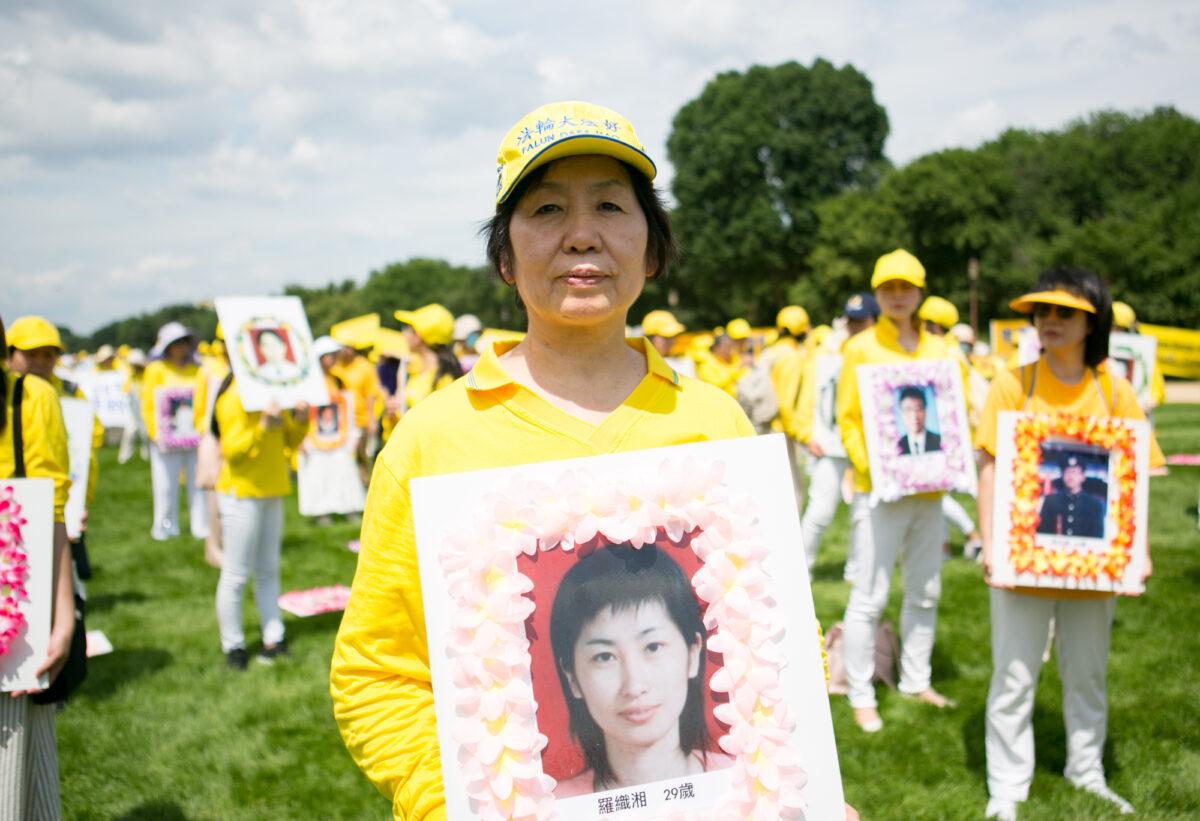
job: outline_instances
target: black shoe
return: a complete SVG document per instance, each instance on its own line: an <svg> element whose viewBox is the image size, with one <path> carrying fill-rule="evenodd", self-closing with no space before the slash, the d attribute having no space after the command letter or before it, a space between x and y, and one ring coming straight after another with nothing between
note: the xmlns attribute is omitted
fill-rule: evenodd
<svg viewBox="0 0 1200 821"><path fill-rule="evenodd" d="M257 654L256 659L259 663L269 665L274 664L277 659L288 657L290 655L287 644L286 639L282 639L277 643L270 647L263 646Z"/></svg>
<svg viewBox="0 0 1200 821"><path fill-rule="evenodd" d="M247 669L248 661L248 656L245 648L235 648L226 653L226 665L229 669L243 671Z"/></svg>

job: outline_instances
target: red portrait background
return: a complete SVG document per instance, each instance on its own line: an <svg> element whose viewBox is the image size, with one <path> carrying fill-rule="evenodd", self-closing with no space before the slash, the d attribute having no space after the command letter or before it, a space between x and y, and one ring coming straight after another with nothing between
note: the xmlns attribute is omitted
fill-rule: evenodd
<svg viewBox="0 0 1200 821"><path fill-rule="evenodd" d="M251 331L255 356L257 360L257 364L261 366L266 361L260 346L260 336L265 332L272 333L282 340L285 348L285 360L294 364L296 360L290 336L287 329L283 327L263 327L256 328Z"/></svg>

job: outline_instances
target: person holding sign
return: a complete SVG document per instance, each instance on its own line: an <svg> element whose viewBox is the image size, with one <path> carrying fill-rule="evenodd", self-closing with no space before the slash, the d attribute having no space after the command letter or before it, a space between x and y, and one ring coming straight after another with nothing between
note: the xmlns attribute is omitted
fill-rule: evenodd
<svg viewBox="0 0 1200 821"><path fill-rule="evenodd" d="M1051 621L1055 624L1067 741L1067 760L1064 774L1071 783L1109 802L1122 813L1133 812L1128 802L1107 787L1102 759L1107 727L1106 673L1115 596L1098 590L1002 589L994 586L990 593L993 671L986 708L986 747L989 800L985 814L990 818L1015 819L1017 804L1026 800L1034 770L1034 734L1032 726L1035 692ZM1105 364L1112 321L1112 300L1108 289L1094 272L1060 267L1043 273L1029 293L1010 303L1015 311L1029 315L1042 343L1043 353L1035 363L997 374L992 383L975 437L980 467L978 501L983 542L983 578L991 585L993 516L1006 514L994 509L998 414L1005 410L1092 416L1117 416L1140 420L1145 417L1128 381L1109 372ZM1084 479L1082 466L1068 458L1062 472L1066 492L1046 498L1040 514L1044 524L1062 502L1052 502L1055 496L1079 498ZM1166 464L1157 442L1151 439L1150 467ZM1097 517L1089 532L1104 526ZM1150 576L1151 566L1147 556L1145 576Z"/></svg>
<svg viewBox="0 0 1200 821"><path fill-rule="evenodd" d="M312 408L308 432L299 449L297 457L298 505L301 516L316 517L317 524L331 524L331 515L344 515L356 521L365 504L365 490L358 472L355 455L359 432L353 421L355 397L332 371L342 345L328 335L316 339L312 348L324 374L330 399L329 404Z"/></svg>
<svg viewBox="0 0 1200 821"><path fill-rule="evenodd" d="M204 492L195 484L196 450L200 434L195 430L193 409L195 393L199 378L199 368L193 358L195 336L179 322L169 322L160 328L154 352L161 356L147 366L143 380L143 417L151 444L151 474L153 493L153 523L150 537L161 542L179 535L179 481L181 473L186 483L191 535L197 539L207 539L207 525ZM188 395L187 409L181 418L177 410Z"/></svg>
<svg viewBox="0 0 1200 821"><path fill-rule="evenodd" d="M72 581L71 561L63 515L69 489L67 437L59 402L54 388L36 375L20 375L0 365L0 477L53 479L54 486L54 576L51 588L52 623L47 657L36 671L38 675L47 674L52 685L68 659L75 627L75 603ZM61 815L55 725L56 704L36 704L32 697L42 691L28 690L0 694L0 818L24 819L33 818L58 819ZM0 350L9 348L3 324L0 320Z"/></svg>
<svg viewBox="0 0 1200 821"><path fill-rule="evenodd" d="M900 628L901 634L900 691L941 709L953 704L931 686L931 659L941 587L940 577L945 530L940 493L920 494L870 506L871 479L856 370L859 365L926 359L950 359L954 357L942 337L927 333L916 314L926 286L926 271L917 258L901 248L878 258L871 283L883 315L873 327L846 342L842 372L837 389L837 419L842 439L855 472L856 493L851 516L857 544L850 595L845 614L844 652L850 699L856 721L865 732L878 732L882 727L872 680L875 668L875 638L879 619L887 603L893 567L900 560L904 589Z"/></svg>
<svg viewBox="0 0 1200 821"><path fill-rule="evenodd" d="M528 318L528 334L519 342L491 342L468 376L431 395L402 417L377 461L368 493L357 572L335 646L330 675L334 714L351 756L392 803L396 818L444 818L444 795L409 487L412 478L692 442L754 435L753 427L731 395L671 370L647 339L625 339L627 315L649 278L664 274L678 254L668 215L652 183L656 170L628 121L616 112L583 101L547 104L520 119L501 142L495 213L485 230L489 261L504 283L515 288ZM522 150L536 127L548 143L535 152Z"/></svg>

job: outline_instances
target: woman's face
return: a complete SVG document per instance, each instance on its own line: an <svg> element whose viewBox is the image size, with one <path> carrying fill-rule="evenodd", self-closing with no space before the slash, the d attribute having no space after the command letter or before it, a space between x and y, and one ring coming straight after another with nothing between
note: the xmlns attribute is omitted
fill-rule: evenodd
<svg viewBox="0 0 1200 821"><path fill-rule="evenodd" d="M898 323L910 321L917 309L922 297L922 291L914 285L903 280L890 280L881 284L875 291L875 295L880 307L882 314Z"/></svg>
<svg viewBox="0 0 1200 821"><path fill-rule="evenodd" d="M678 743L679 719L686 701L689 680L698 675L701 647L700 635L685 639L660 600L652 600L615 612L610 608L602 611L585 626L576 642L574 653L574 671L567 674L572 695L583 700L590 715L603 732L610 749L614 743L636 747L650 746L672 733Z"/></svg>
<svg viewBox="0 0 1200 821"><path fill-rule="evenodd" d="M1059 306L1040 303L1034 306L1033 320L1042 347L1048 351L1059 353L1076 348L1083 350L1088 331L1088 318L1085 312L1077 309L1063 308Z"/></svg>
<svg viewBox="0 0 1200 821"><path fill-rule="evenodd" d="M165 349L164 356L168 361L177 364L181 364L192 354L192 342L190 338L183 338L174 341Z"/></svg>
<svg viewBox="0 0 1200 821"><path fill-rule="evenodd" d="M507 282L515 285L532 321L560 327L602 324L605 320L624 322L628 310L641 292L648 274L646 267L648 226L625 166L612 158L596 155L565 158L552 163L539 183L526 192L518 203L510 223L511 261L502 272Z"/></svg>
<svg viewBox="0 0 1200 821"><path fill-rule="evenodd" d="M260 352L263 356L266 363L280 363L286 360L286 348L283 342L278 335L270 332L265 332L260 335L258 340Z"/></svg>
<svg viewBox="0 0 1200 821"><path fill-rule="evenodd" d="M329 374L337 362L338 358L338 354L334 352L322 354L319 360L322 370L325 374Z"/></svg>

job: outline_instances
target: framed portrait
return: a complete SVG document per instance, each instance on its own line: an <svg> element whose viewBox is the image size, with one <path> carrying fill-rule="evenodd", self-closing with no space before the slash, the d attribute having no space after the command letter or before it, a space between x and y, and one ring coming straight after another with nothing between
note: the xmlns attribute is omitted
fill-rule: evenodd
<svg viewBox="0 0 1200 821"><path fill-rule="evenodd" d="M154 394L154 405L157 428L157 438L159 446L165 450L175 450L194 449L199 445L200 435L196 428L194 409L195 390L192 385L155 388Z"/></svg>
<svg viewBox="0 0 1200 821"><path fill-rule="evenodd" d="M53 560L54 487L52 479L12 479L0 481L0 692L40 688L49 686L48 676L35 674L47 654L51 624Z"/></svg>
<svg viewBox="0 0 1200 821"><path fill-rule="evenodd" d="M799 529L784 438L772 435L412 480L411 489L435 702L448 818L663 818L709 812L739 818L766 811L771 818L841 819L844 807L818 631L805 562L798 551Z"/></svg>
<svg viewBox="0 0 1200 821"><path fill-rule="evenodd" d="M216 309L226 336L231 366L237 380L239 395L246 411L261 411L273 400L286 409L302 401L314 406L330 404L323 374L312 350L312 336L302 303L298 297L222 297L215 300Z"/></svg>
<svg viewBox="0 0 1200 821"><path fill-rule="evenodd" d="M1014 318L1010 319L992 319L989 324L989 336L993 355L1006 359L1017 352L1020 332L1022 328L1031 327L1027 318Z"/></svg>
<svg viewBox="0 0 1200 821"><path fill-rule="evenodd" d="M1110 334L1109 354L1108 365L1113 373L1123 377L1130 382L1139 401L1145 405L1151 400L1151 380L1157 356L1157 341L1154 337L1141 334L1115 332Z"/></svg>
<svg viewBox="0 0 1200 821"><path fill-rule="evenodd" d="M65 525L69 539L77 539L82 534L91 456L94 414L90 403L83 399L61 398L60 402L68 437L69 474L71 483L64 513Z"/></svg>
<svg viewBox="0 0 1200 821"><path fill-rule="evenodd" d="M961 368L956 361L945 359L858 366L857 373L872 486L872 502L891 501L910 495L939 491L974 493L976 486L974 457L967 419Z"/></svg>
<svg viewBox="0 0 1200 821"><path fill-rule="evenodd" d="M1142 575L1146 561L1149 445L1150 428L1146 422L1120 418L1002 412L998 420L993 527L993 579L1000 584L1137 594L1143 591Z"/></svg>
<svg viewBox="0 0 1200 821"><path fill-rule="evenodd" d="M846 457L846 452L840 434L836 419L837 386L841 373L843 359L841 355L831 354L821 354L816 359L816 401L813 417L812 437L821 447L826 455L833 457Z"/></svg>
<svg viewBox="0 0 1200 821"><path fill-rule="evenodd" d="M308 438L312 446L320 450L336 450L344 446L348 440L351 420L353 419L353 399L346 391L331 392L328 404L310 407L311 414Z"/></svg>

